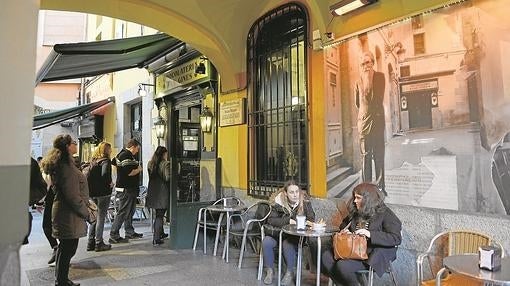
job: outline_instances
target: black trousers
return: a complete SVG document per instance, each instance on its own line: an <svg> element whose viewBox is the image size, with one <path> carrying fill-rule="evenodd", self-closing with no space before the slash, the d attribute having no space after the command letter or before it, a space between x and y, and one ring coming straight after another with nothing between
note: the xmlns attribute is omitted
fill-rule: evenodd
<svg viewBox="0 0 510 286"><path fill-rule="evenodd" d="M381 130L376 130L371 134L366 135L360 139L360 148L362 163L362 182L373 182L383 191L385 191L385 181L384 166L385 152L384 131L384 127L382 127L382 133ZM372 161L374 164L375 176L375 180L373 179L372 170Z"/></svg>
<svg viewBox="0 0 510 286"><path fill-rule="evenodd" d="M30 211L28 213L28 226L29 224L28 232L24 238L23 242L21 243L24 245L28 244L29 243L28 238L30 236L31 232L32 223L33 217Z"/></svg>
<svg viewBox="0 0 510 286"><path fill-rule="evenodd" d="M360 285L356 271L368 269L368 266L359 260L341 260L343 259L335 260L334 255L330 248L322 253L322 265L323 273L327 274L336 284L352 286Z"/></svg>
<svg viewBox="0 0 510 286"><path fill-rule="evenodd" d="M155 219L154 224L154 232L153 239L155 240L160 239L163 232L164 232L163 228L163 224L164 216L167 210L165 209L156 209Z"/></svg>
<svg viewBox="0 0 510 286"><path fill-rule="evenodd" d="M58 244L57 240L52 236L52 208L54 197L53 192L50 190L47 195L45 199L45 206L43 215L42 226L45 235L51 247L54 249Z"/></svg>
<svg viewBox="0 0 510 286"><path fill-rule="evenodd" d="M67 285L70 263L71 258L75 255L77 249L78 243L78 238L74 239L60 239L60 243L58 246L56 261L55 275L56 279L56 285Z"/></svg>

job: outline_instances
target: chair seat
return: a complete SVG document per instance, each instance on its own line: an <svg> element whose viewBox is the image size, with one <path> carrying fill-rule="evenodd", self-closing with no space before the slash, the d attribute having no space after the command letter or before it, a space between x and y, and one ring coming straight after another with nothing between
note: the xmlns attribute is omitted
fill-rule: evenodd
<svg viewBox="0 0 510 286"><path fill-rule="evenodd" d="M441 285L452 286L456 285L461 286L479 286L483 285L483 282L477 281L468 277L462 275L451 273L453 274L449 274L446 278L442 279ZM430 279L432 280L427 280L422 282L421 286L435 286L435 279Z"/></svg>

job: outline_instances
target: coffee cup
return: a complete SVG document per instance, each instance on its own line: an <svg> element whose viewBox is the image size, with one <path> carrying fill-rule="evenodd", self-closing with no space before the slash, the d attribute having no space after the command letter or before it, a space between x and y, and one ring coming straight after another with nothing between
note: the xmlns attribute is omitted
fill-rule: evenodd
<svg viewBox="0 0 510 286"><path fill-rule="evenodd" d="M306 216L305 216L300 215L296 216L297 229L305 229L306 225Z"/></svg>

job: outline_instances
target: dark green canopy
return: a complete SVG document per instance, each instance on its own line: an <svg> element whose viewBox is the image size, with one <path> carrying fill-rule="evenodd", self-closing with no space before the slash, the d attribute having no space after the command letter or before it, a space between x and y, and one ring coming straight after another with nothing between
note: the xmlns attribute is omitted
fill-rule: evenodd
<svg viewBox="0 0 510 286"><path fill-rule="evenodd" d="M38 72L36 78L36 85L43 82L77 78L93 76L137 67L140 68L144 67L173 50L182 45L182 41L164 34L155 34L151 35L113 40L65 44L58 44L54 46L52 51Z"/></svg>
<svg viewBox="0 0 510 286"><path fill-rule="evenodd" d="M115 97L109 97L109 98L99 101L92 103L69 108L57 111L42 114L34 116L33 126L32 130L35 130L43 128L78 116L83 115L105 105L110 103L115 102Z"/></svg>

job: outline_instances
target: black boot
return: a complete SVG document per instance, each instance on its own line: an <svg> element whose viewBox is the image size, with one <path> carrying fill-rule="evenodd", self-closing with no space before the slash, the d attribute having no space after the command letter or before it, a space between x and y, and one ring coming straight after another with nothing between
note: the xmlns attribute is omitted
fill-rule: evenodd
<svg viewBox="0 0 510 286"><path fill-rule="evenodd" d="M52 255L49 260L48 263L49 264L51 264L55 262L56 261L56 257L58 246L59 245L53 247L53 251Z"/></svg>
<svg viewBox="0 0 510 286"><path fill-rule="evenodd" d="M96 242L95 239L90 239L88 240L87 249L85 250L90 251L94 251L96 246Z"/></svg>

